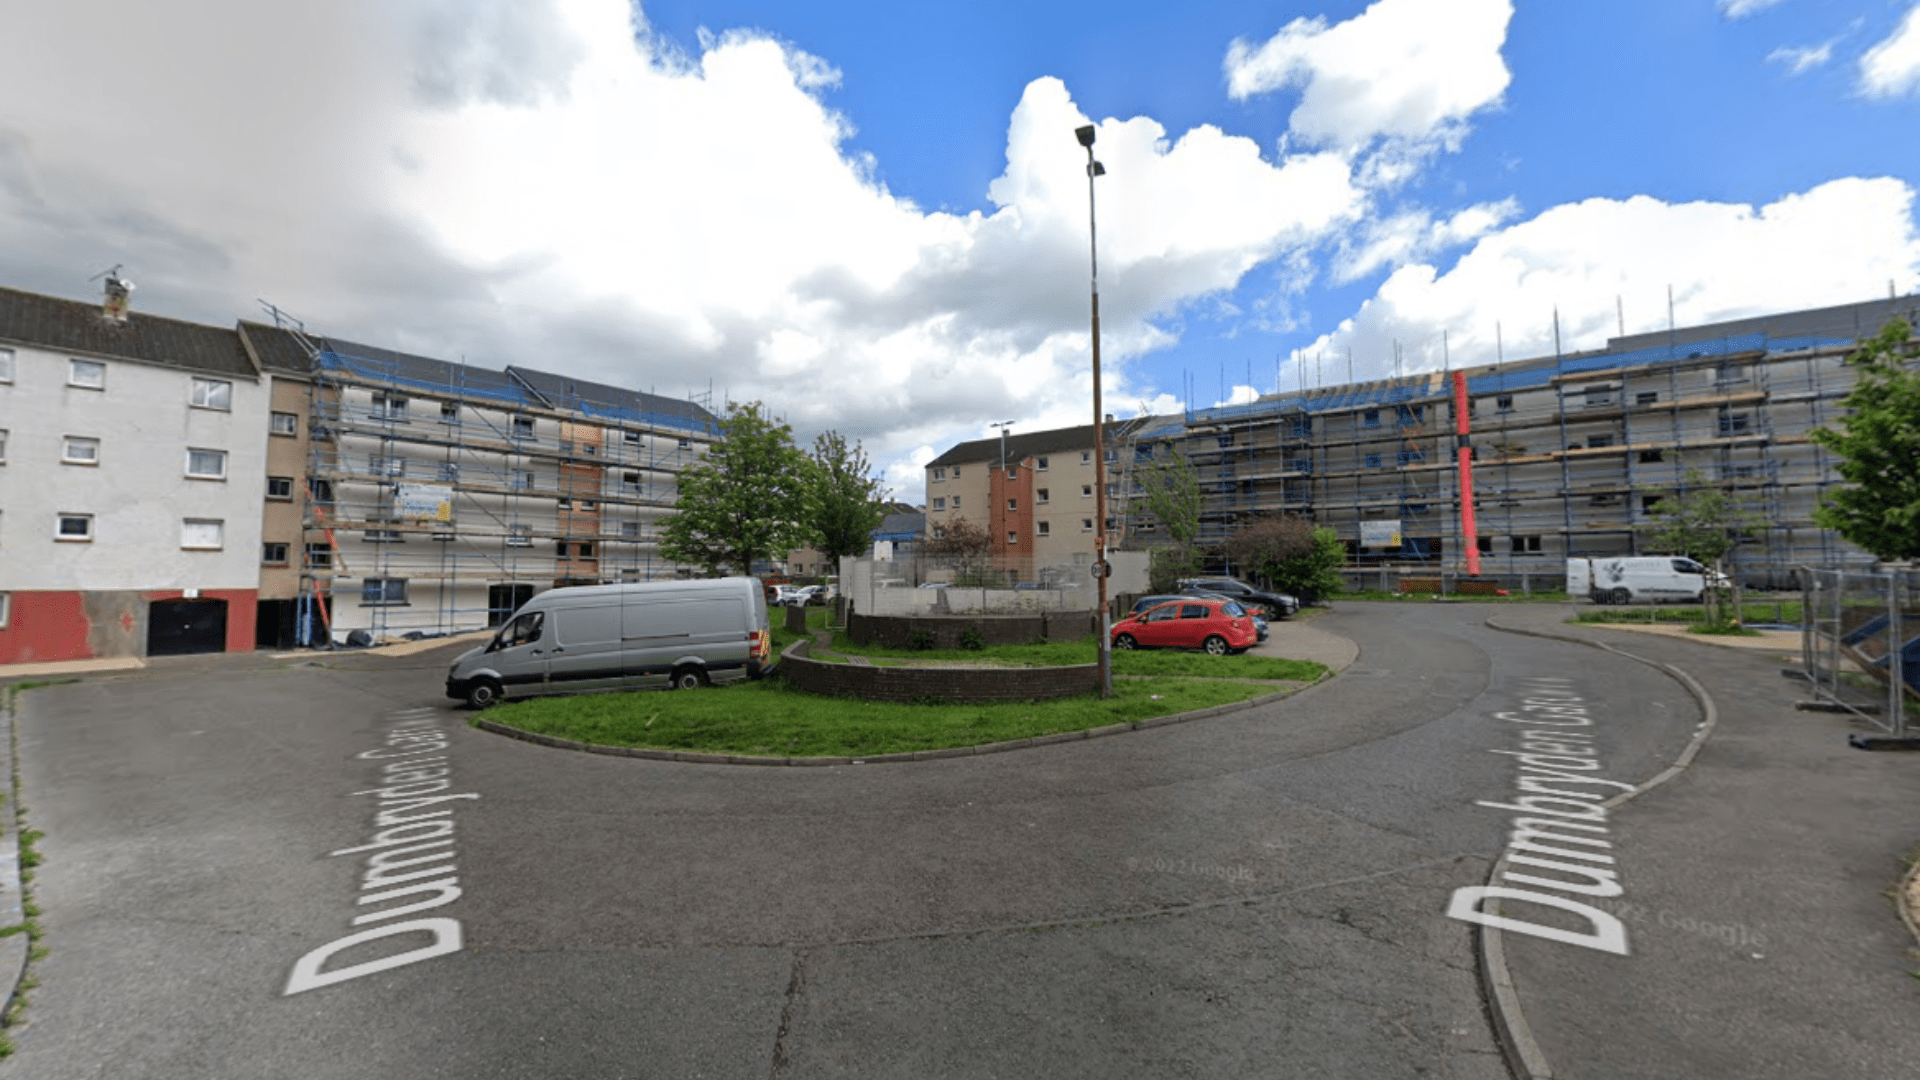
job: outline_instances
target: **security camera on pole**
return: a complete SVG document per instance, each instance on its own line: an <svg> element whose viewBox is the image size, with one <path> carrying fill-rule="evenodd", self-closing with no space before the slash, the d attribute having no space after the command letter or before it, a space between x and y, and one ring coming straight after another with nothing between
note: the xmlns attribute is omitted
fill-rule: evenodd
<svg viewBox="0 0 1920 1080"><path fill-rule="evenodd" d="M1104 450L1101 390L1097 260L1097 229L1094 208L1094 179L1105 174L1104 166L1093 157L1096 127L1087 125L1076 129L1076 138L1087 151L1087 175L1089 183L1089 226L1090 230L1092 365L1096 513L1095 548L1092 570L1097 585L1099 617L1098 653L1098 679L1102 698L1112 697L1112 683L1107 551L1108 547L1106 493L1107 468Z"/></svg>

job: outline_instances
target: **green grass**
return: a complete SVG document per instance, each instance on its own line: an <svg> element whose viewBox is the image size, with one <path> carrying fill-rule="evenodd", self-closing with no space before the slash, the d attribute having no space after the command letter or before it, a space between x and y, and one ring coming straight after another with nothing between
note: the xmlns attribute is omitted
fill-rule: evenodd
<svg viewBox="0 0 1920 1080"><path fill-rule="evenodd" d="M1535 589L1531 594L1522 594L1515 590L1510 596L1492 596L1449 594L1447 598L1476 603L1564 603L1570 598L1564 591ZM1390 601L1413 601L1431 603L1434 593L1402 593L1377 590L1355 590L1336 594L1329 600Z"/></svg>
<svg viewBox="0 0 1920 1080"><path fill-rule="evenodd" d="M1759 631L1751 630L1736 624L1724 624L1712 625L1704 623L1691 624L1687 629L1687 633L1704 635L1727 636L1761 636Z"/></svg>
<svg viewBox="0 0 1920 1080"><path fill-rule="evenodd" d="M1125 676L1180 676L1210 678L1244 678L1303 681L1316 681L1327 669L1316 662L1248 655L1221 657L1180 650L1112 650L1114 674ZM1000 663L1012 666L1064 666L1097 663L1097 642L1092 636L1076 641L994 646L981 650L948 649L914 650L872 645L855 645L842 633L835 633L833 650L849 655L917 661L953 661L973 663Z"/></svg>
<svg viewBox="0 0 1920 1080"><path fill-rule="evenodd" d="M1117 680L1111 700L1088 695L1051 701L974 704L872 702L807 694L776 680L695 691L612 693L541 699L499 705L478 716L527 731L603 745L765 756L863 756L967 746L1081 730L1242 701L1277 689L1269 683L1162 677Z"/></svg>
<svg viewBox="0 0 1920 1080"><path fill-rule="evenodd" d="M1583 609L1575 617L1576 622L1609 624L1662 622L1700 624L1707 620L1703 604L1645 604L1626 607L1596 607ZM1742 623L1781 623L1796 625L1801 621L1802 605L1798 600L1767 600L1742 603ZM1732 610L1729 603L1723 609Z"/></svg>

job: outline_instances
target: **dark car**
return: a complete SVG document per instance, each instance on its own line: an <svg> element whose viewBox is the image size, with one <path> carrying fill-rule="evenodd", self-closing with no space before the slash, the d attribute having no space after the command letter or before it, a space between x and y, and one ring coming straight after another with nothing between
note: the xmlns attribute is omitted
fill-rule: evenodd
<svg viewBox="0 0 1920 1080"><path fill-rule="evenodd" d="M1207 593L1198 590L1177 594L1166 594L1146 596L1137 601L1131 608L1130 615L1138 615L1147 610L1158 605L1191 597L1202 597L1210 599L1233 599L1222 595ZM1246 608L1253 619L1258 642L1267 641L1269 634L1268 620L1251 608Z"/></svg>
<svg viewBox="0 0 1920 1080"><path fill-rule="evenodd" d="M1200 590L1232 598L1244 604L1256 604L1266 608L1270 616L1276 618L1286 618L1296 614L1300 606L1299 600L1288 594L1261 590L1232 578L1216 577L1212 578L1184 579L1178 582L1176 587L1183 591Z"/></svg>

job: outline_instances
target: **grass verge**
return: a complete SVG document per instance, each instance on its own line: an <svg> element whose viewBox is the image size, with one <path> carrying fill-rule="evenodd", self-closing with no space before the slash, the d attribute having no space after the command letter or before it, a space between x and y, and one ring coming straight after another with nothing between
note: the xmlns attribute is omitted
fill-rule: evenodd
<svg viewBox="0 0 1920 1080"><path fill-rule="evenodd" d="M1575 622L1608 624L1657 622L1700 624L1706 621L1705 607L1697 604L1648 604L1629 607L1607 607L1581 610L1575 617ZM1748 601L1741 606L1740 622L1797 625L1801 622L1802 604L1798 601ZM1722 607L1731 612L1731 604Z"/></svg>
<svg viewBox="0 0 1920 1080"><path fill-rule="evenodd" d="M28 942L28 967L4 1016L0 1016L0 1060L9 1057L17 1050L14 1042L5 1030L17 1026L28 1004L28 993L39 983L31 965L48 954L38 920L41 910L33 898L34 868L41 864L43 857L36 845L44 834L26 827L26 808L15 800L14 808L15 827L18 831L18 855L23 921L15 926L0 928L0 936L26 935ZM75 681L71 679L26 681L6 686L0 696L0 711L11 716L19 693L40 687ZM8 790L1 798L12 797L19 789L19 768L17 728L10 727L13 768Z"/></svg>
<svg viewBox="0 0 1920 1080"><path fill-rule="evenodd" d="M1448 598L1464 602L1481 603L1565 603L1570 597L1562 590L1536 590L1530 594L1513 593L1507 596L1461 595L1449 594ZM1363 601L1398 601L1431 603L1435 596L1431 593L1404 593L1375 590L1354 590L1338 593L1328 598L1334 601L1354 600Z"/></svg>
<svg viewBox="0 0 1920 1080"><path fill-rule="evenodd" d="M1050 701L976 704L872 702L807 694L776 680L694 691L616 693L542 699L499 705L480 716L527 731L596 744L743 755L855 757L969 746L1087 729L1244 701L1279 689L1269 683L1172 677L1117 680L1111 700L1089 695Z"/></svg>
<svg viewBox="0 0 1920 1080"><path fill-rule="evenodd" d="M1129 676L1179 676L1201 678L1247 678L1314 682L1328 670L1316 662L1252 655L1217 657L1198 652L1170 650L1112 651L1114 674ZM950 649L917 650L853 644L844 633L835 633L833 651L870 658L1003 664L1010 666L1066 666L1097 663L1097 643L1092 636L1073 642L1046 642L1023 645L995 646L980 650Z"/></svg>

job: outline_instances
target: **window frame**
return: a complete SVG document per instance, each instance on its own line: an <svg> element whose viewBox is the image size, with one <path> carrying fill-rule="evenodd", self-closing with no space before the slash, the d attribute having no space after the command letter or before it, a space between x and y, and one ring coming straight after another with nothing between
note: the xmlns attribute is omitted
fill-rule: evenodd
<svg viewBox="0 0 1920 1080"><path fill-rule="evenodd" d="M190 382L189 407L224 412L232 412L233 381L196 376L192 376ZM224 402L219 400L224 391Z"/></svg>
<svg viewBox="0 0 1920 1080"><path fill-rule="evenodd" d="M180 550L201 551L217 551L224 550L225 533L224 529L225 519L181 518ZM213 527L215 543L189 543L189 529L194 526L204 527L209 526Z"/></svg>
<svg viewBox="0 0 1920 1080"><path fill-rule="evenodd" d="M95 467L100 465L102 454L102 440L98 437L71 435L64 435L62 441L61 464ZM73 449L80 445L90 445L92 452L90 457L74 456Z"/></svg>
<svg viewBox="0 0 1920 1080"><path fill-rule="evenodd" d="M56 542L76 543L85 542L93 542L97 534L94 525L96 516L91 513L56 511ZM79 533L70 533L65 530L65 524L69 521L81 522L85 529Z"/></svg>
<svg viewBox="0 0 1920 1080"><path fill-rule="evenodd" d="M282 567L290 565L290 544L286 542L267 542L263 541L261 565L266 566ZM279 557L275 560L273 553L275 548L279 549Z"/></svg>
<svg viewBox="0 0 1920 1080"><path fill-rule="evenodd" d="M102 361L93 361L70 357L67 385L75 388L104 391L106 380L106 364ZM99 373L98 380L94 382L83 381L80 376L83 367L90 369L97 369Z"/></svg>
<svg viewBox="0 0 1920 1080"><path fill-rule="evenodd" d="M266 499L273 501L292 501L294 497L294 478L289 476L268 476L267 480ZM283 481L287 488L284 494L275 494L275 484Z"/></svg>
<svg viewBox="0 0 1920 1080"><path fill-rule="evenodd" d="M189 480L224 481L228 479L229 452L223 449L199 447L187 447L184 467L184 476ZM194 459L196 454L217 455L219 466L218 473L194 472Z"/></svg>
<svg viewBox="0 0 1920 1080"><path fill-rule="evenodd" d="M299 432L299 419L297 413L274 410L270 412L269 432L270 436L285 437L297 437ZM281 423L284 417L285 423Z"/></svg>
<svg viewBox="0 0 1920 1080"><path fill-rule="evenodd" d="M368 577L362 579L360 607L399 607L410 606L408 578L386 577ZM393 595L394 585L398 585L398 598Z"/></svg>
<svg viewBox="0 0 1920 1080"><path fill-rule="evenodd" d="M10 623L10 601L11 593L7 591L0 591L0 629L6 629Z"/></svg>
<svg viewBox="0 0 1920 1080"><path fill-rule="evenodd" d="M0 348L0 385L11 385L14 381L15 354L12 349Z"/></svg>

